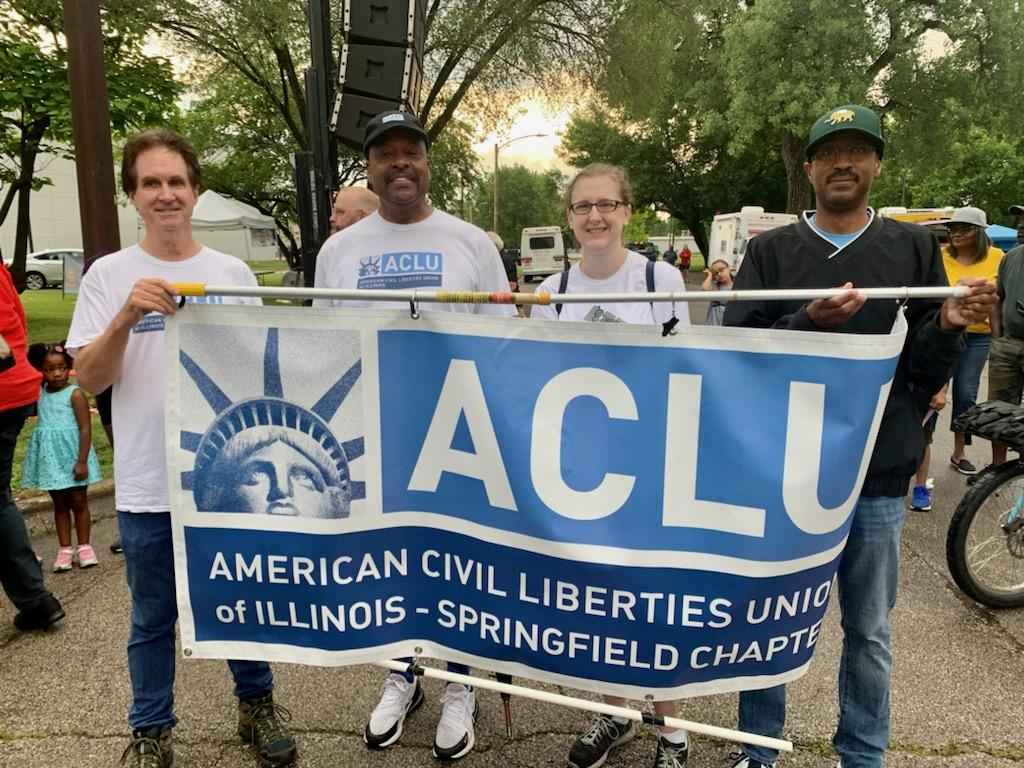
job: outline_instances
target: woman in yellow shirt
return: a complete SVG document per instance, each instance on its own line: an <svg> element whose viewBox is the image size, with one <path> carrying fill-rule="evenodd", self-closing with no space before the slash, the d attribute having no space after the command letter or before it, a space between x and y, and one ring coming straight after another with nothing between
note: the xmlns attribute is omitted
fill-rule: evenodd
<svg viewBox="0 0 1024 768"><path fill-rule="evenodd" d="M967 277L984 277L994 282L1004 253L992 245L986 233L987 219L984 211L973 206L956 209L948 225L950 240L949 246L943 249L943 259L950 286ZM952 374L953 419L975 404L981 373L987 360L991 337L990 319L968 327L966 345ZM964 475L975 475L978 470L965 456L965 435L954 431L954 451L949 463Z"/></svg>

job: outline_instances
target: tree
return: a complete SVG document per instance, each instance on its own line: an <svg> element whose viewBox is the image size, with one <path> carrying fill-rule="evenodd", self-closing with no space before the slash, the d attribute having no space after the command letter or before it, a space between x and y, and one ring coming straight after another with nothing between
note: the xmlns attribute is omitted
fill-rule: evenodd
<svg viewBox="0 0 1024 768"><path fill-rule="evenodd" d="M499 235L505 243L511 246L519 243L522 230L527 227L546 226L566 226L566 221L561 194L563 180L560 172L554 170L543 173L536 172L520 165L498 167L498 173L500 209L499 214ZM493 173L480 178L475 189L474 221L485 229L490 229L493 221Z"/></svg>
<svg viewBox="0 0 1024 768"><path fill-rule="evenodd" d="M67 78L67 56L64 48L62 5L54 0L11 0L0 28L0 94L0 182L5 188L0 206L0 224L17 201L17 219L12 271L17 288L23 291L30 227L31 192L50 182L36 174L36 159L43 153L73 158L69 86ZM104 49L112 126L116 133L163 120L171 112L178 89L167 61L148 57L142 53L143 37L124 20L127 3L108 1L102 19L104 26Z"/></svg>
<svg viewBox="0 0 1024 768"><path fill-rule="evenodd" d="M609 42L610 53L600 85L600 94L630 122L677 126L676 148L723 147L735 158L753 148L756 155L767 147L781 160L787 183L786 209L794 212L810 205L810 190L803 169L805 140L812 121L832 107L849 102L869 103L884 114L887 129L901 122L905 138L921 147L945 146L949 127L929 119L942 114L946 101L996 104L991 94L1018 92L1022 83L1020 58L1011 53L1023 34L1020 12L1005 0L975 0L967 4L950 0L875 0L835 4L832 0L775 0L760 2L728 0L632 0L615 23ZM925 46L941 30L953 41L948 50L938 52Z"/></svg>

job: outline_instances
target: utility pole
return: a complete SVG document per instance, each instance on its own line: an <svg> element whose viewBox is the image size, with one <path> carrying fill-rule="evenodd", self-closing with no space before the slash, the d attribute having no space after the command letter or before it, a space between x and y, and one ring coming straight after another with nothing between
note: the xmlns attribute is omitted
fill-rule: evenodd
<svg viewBox="0 0 1024 768"><path fill-rule="evenodd" d="M120 249L119 227L116 207L114 173L108 96L105 77L99 0L64 0L64 24L68 50L68 73L71 94L72 120L85 269L97 258Z"/></svg>

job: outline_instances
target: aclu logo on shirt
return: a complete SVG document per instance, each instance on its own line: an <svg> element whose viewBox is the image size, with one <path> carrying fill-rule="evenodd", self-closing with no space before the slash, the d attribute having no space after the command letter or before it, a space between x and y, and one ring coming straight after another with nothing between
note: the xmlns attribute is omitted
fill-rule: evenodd
<svg viewBox="0 0 1024 768"><path fill-rule="evenodd" d="M440 252L416 252L406 251L386 253L360 259L357 283L358 289L400 289L426 287L438 287L442 286L443 256Z"/></svg>
<svg viewBox="0 0 1024 768"><path fill-rule="evenodd" d="M161 332L165 330L165 316L157 312L151 312L147 314L132 328L131 333L136 334L151 332ZM191 296L186 298L186 303L201 304L224 304L224 296Z"/></svg>

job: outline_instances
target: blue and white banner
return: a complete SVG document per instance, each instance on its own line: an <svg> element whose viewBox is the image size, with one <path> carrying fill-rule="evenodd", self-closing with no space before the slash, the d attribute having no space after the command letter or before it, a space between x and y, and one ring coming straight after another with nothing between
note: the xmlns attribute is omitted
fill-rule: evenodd
<svg viewBox="0 0 1024 768"><path fill-rule="evenodd" d="M872 336L697 327L665 339L655 327L492 319L426 312L416 321L403 312L190 305L168 324L167 436L182 639L186 655L336 665L418 655L602 693L661 699L775 685L801 676L811 659L905 334L902 319L892 335Z"/></svg>

